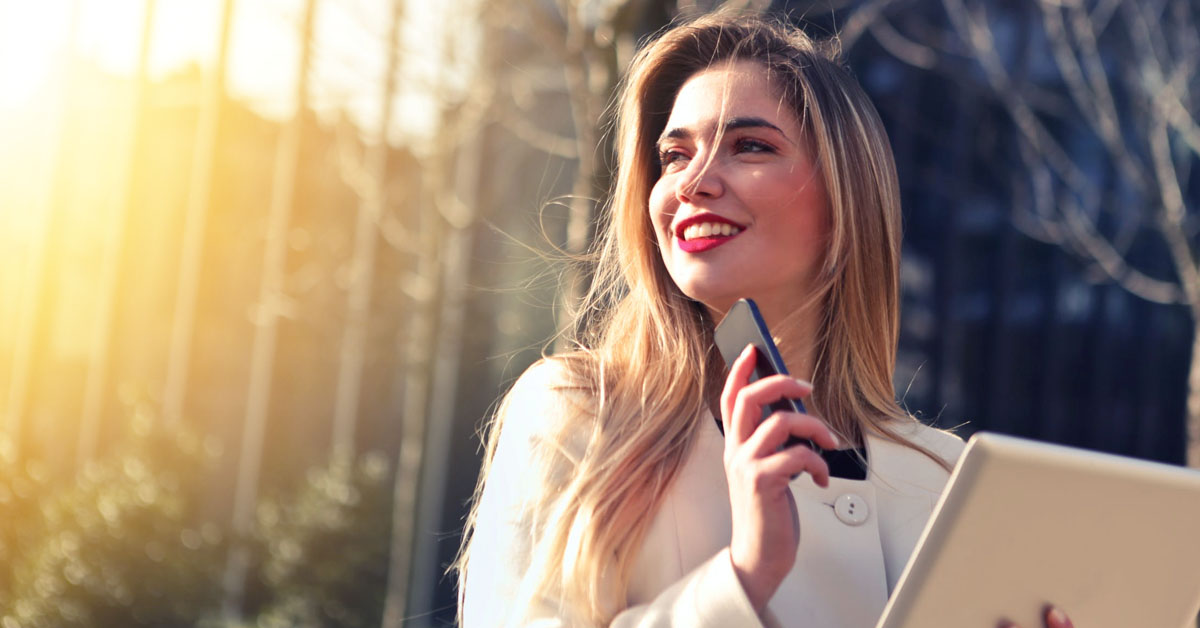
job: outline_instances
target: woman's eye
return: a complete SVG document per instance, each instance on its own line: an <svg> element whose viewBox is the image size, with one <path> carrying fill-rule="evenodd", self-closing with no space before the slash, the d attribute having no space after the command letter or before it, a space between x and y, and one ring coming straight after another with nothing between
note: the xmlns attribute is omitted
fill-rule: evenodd
<svg viewBox="0 0 1200 628"><path fill-rule="evenodd" d="M685 158L687 156L677 150L671 149L659 150L659 160L660 166L664 168Z"/></svg>
<svg viewBox="0 0 1200 628"><path fill-rule="evenodd" d="M742 153L765 153L774 152L774 148L770 144L754 139L740 139L735 144L735 152Z"/></svg>

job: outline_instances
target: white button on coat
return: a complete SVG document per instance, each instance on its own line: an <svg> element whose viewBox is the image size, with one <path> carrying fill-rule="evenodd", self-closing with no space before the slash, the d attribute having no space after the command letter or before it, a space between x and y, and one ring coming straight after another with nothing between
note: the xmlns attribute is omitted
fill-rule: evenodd
<svg viewBox="0 0 1200 628"><path fill-rule="evenodd" d="M835 514L840 521L849 526L857 526L862 524L868 519L870 512L870 508L867 501L862 497L853 493L848 493L840 496L835 500L834 507Z"/></svg>

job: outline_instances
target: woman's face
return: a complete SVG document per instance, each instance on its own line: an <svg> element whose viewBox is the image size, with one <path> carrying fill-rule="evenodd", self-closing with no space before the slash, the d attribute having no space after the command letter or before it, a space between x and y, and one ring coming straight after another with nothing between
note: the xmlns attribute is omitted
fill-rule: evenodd
<svg viewBox="0 0 1200 628"><path fill-rule="evenodd" d="M664 263L675 284L687 295L722 315L738 298L753 297L762 309L780 316L796 310L808 295L819 272L828 242L829 210L823 181L816 169L795 114L767 78L764 67L755 62L741 61L696 73L681 87L658 145L663 170L650 195L649 208Z"/></svg>

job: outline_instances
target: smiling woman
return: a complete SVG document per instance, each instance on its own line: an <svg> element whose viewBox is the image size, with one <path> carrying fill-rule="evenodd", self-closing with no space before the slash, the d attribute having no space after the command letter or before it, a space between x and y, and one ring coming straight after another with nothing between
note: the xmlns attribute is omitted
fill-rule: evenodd
<svg viewBox="0 0 1200 628"><path fill-rule="evenodd" d="M636 56L623 87L617 123L617 179L606 230L600 236L596 281L580 317L576 351L544 359L524 374L501 403L489 431L487 453L459 562L461 619L464 626L795 626L832 628L874 626L964 445L957 436L920 424L896 403L892 380L898 335L900 212L895 164L884 128L871 102L841 63L836 41L817 41L787 23L719 14L675 26ZM714 347L714 322L743 296L757 300L789 369L810 382L778 375L749 382L756 361L752 347L726 366ZM812 413L777 411L762 419L763 409L784 398L803 398ZM822 451L784 444L793 437L816 443Z"/></svg>
<svg viewBox="0 0 1200 628"><path fill-rule="evenodd" d="M548 358L521 377L498 411L460 568L464 625L633 625L739 626L759 623L834 627L871 625L878 615L963 444L957 437L919 424L896 404L892 385L898 312L899 198L892 155L876 111L840 62L835 43L812 40L795 27L760 18L715 15L677 26L643 49L628 72L619 111L617 180L608 231L600 235L600 259L577 351ZM757 299L790 369L812 383L779 376L748 383L753 354L746 351L727 371L713 345L714 322L740 297ZM836 458L869 465L869 477L831 477L829 460L806 447L780 448L792 436L814 441ZM761 408L783 397L804 398L814 415L780 411L760 423ZM862 519L839 520L832 506L840 496L851 496Z"/></svg>

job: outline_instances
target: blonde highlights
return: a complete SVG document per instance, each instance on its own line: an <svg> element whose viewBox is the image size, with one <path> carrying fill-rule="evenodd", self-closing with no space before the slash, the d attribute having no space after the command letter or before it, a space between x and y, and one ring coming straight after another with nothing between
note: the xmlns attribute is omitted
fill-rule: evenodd
<svg viewBox="0 0 1200 628"><path fill-rule="evenodd" d="M662 260L647 209L650 192L660 174L655 142L665 126L678 91L690 77L718 62L749 60L761 64L800 123L827 191L831 234L820 283L812 301L822 311L814 374L816 412L838 433L860 442L868 432L915 448L897 433L898 422L914 420L896 403L892 381L899 324L900 202L893 156L881 121L862 89L842 66L837 41L816 41L790 25L755 16L710 15L671 28L639 51L623 83L616 120L617 173L612 197L594 248L597 259L593 283L580 309L575 351L556 358L566 374L559 393L589 400L563 418L545 439L546 473L556 484L527 505L535 538L521 596L555 602L573 617L590 624L605 624L623 607L633 561L661 501L679 471L723 382L723 364L713 347L711 318L704 307L685 296L670 279ZM491 425L476 502L483 489L506 413L503 405ZM463 585L478 504L469 516L457 568Z"/></svg>

